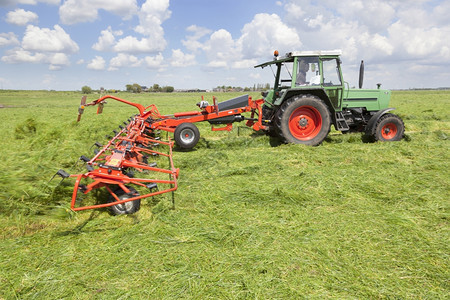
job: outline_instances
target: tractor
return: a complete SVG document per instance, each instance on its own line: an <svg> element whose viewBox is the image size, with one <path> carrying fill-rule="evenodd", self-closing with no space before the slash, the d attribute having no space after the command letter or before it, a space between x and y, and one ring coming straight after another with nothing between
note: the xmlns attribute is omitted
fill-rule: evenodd
<svg viewBox="0 0 450 300"><path fill-rule="evenodd" d="M376 141L398 141L404 136L404 123L397 115L390 113L394 108L388 108L391 95L391 91L381 89L379 83L377 89L362 89L364 73L364 62L361 60L359 79L359 89L350 89L348 83L344 81L341 68L340 49L330 51L311 51L291 52L280 58L277 50L274 54L274 59L268 62L254 66L263 68L271 66L275 79L273 89L263 93L264 103L262 108L264 124L268 125L268 133L272 136L278 136L283 142L303 144L314 146L321 144L328 134L333 123L335 129L343 133L356 132L365 132L366 136Z"/></svg>

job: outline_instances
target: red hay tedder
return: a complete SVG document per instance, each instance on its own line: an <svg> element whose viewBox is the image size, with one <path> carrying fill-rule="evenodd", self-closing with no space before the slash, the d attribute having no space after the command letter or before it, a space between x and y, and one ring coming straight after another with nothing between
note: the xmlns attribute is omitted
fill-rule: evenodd
<svg viewBox="0 0 450 300"><path fill-rule="evenodd" d="M193 123L207 121L211 123L213 131L226 130L230 131L234 122L247 120L246 125L251 127L255 130L267 129L262 118L262 107L265 99L253 100L247 94L218 104L213 96L213 106L203 100L197 104L201 111L182 112L171 115L161 115L155 105L145 107L141 104L132 102L113 96L108 95L86 104L86 95L82 98L77 121L81 121L81 116L87 106L98 105L97 114L101 114L106 99L112 99L136 107L140 113L133 116L119 126L120 131L113 131L115 135L104 145L95 142L95 155L92 159L82 155L79 160L86 164L87 173L70 174L63 170L59 170L55 175L60 175L63 179L71 177L76 179L72 195L71 209L75 211L108 207L111 213L116 215L133 213L139 210L141 199L175 191L178 187L177 182L179 171L173 164L172 151L174 143L169 137L167 141L161 140L160 131L173 132L175 142L181 149L192 149L200 139L199 129ZM108 201L91 205L83 205L82 196L96 189L105 188L109 194ZM157 164L164 164L162 160L149 162L149 158L165 157L169 160L162 167ZM242 113L250 112L250 118L244 117ZM145 174L144 178L138 178L136 174ZM214 127L221 124L223 127Z"/></svg>

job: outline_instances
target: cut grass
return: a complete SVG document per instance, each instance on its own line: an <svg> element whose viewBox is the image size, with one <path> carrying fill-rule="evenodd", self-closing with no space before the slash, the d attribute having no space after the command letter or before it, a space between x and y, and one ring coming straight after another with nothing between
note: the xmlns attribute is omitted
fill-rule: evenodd
<svg viewBox="0 0 450 300"><path fill-rule="evenodd" d="M3 92L0 96L0 104L29 105L25 110L2 109L2 134L4 159L0 169L0 201L2 228L0 239L0 298L80 298L192 298L265 298L449 298L448 278L449 120L450 92L394 92L392 105L405 120L407 139L394 143L362 143L360 134L343 135L334 131L321 146L277 145L267 137L245 129L223 132L210 132L208 124L198 124L203 138L194 150L174 153L175 166L180 168L179 188L175 194L177 208L172 211L170 194L143 201L140 212L132 216L112 217L104 211L71 212L68 208L72 187L66 186L52 197L42 189L58 168L69 168L80 155L89 153L89 147L135 111L109 102L101 116L95 116L95 110L86 110L81 123L74 123L80 95L75 93ZM164 113L192 110L199 95L138 95L127 94L119 96L149 104L144 98L150 98ZM219 94L220 101L236 96ZM36 130L27 130L31 118ZM33 100L13 100L28 96Z"/></svg>

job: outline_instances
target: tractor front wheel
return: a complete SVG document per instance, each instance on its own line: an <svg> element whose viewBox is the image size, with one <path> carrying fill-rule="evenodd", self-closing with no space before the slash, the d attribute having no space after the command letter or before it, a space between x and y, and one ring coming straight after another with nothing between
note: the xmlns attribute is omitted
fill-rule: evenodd
<svg viewBox="0 0 450 300"><path fill-rule="evenodd" d="M400 117L394 114L388 113L380 117L376 125L375 132L373 138L377 141L397 141L401 140L404 134L404 124Z"/></svg>
<svg viewBox="0 0 450 300"><path fill-rule="evenodd" d="M194 124L190 123L182 123L175 128L174 134L174 138L178 146L183 149L192 149L198 142L200 138L200 134L198 129Z"/></svg>
<svg viewBox="0 0 450 300"><path fill-rule="evenodd" d="M300 96L295 96L285 101L275 115L275 126L279 135L285 142L309 145L314 146L319 145L326 137L330 130L331 120L329 111L327 105L320 98L310 95L302 95Z"/></svg>
<svg viewBox="0 0 450 300"><path fill-rule="evenodd" d="M136 212L140 209L140 205L141 201L140 199L136 200L114 205L109 207L111 214L115 215L132 214ZM130 190L130 193L127 193L119 187L114 192L119 199L120 200L125 200L134 197L139 196L139 194L134 188L130 187L127 188ZM116 200L111 194L109 197L109 202L115 202Z"/></svg>

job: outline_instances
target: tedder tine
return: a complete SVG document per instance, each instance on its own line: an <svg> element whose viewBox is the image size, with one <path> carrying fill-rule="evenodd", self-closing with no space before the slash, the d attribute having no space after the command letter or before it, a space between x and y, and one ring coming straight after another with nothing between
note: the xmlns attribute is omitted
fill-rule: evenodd
<svg viewBox="0 0 450 300"><path fill-rule="evenodd" d="M83 96L81 100L80 107L79 105L78 114L77 121L78 123L81 119L81 115L83 114L85 107L87 97L85 96Z"/></svg>
<svg viewBox="0 0 450 300"><path fill-rule="evenodd" d="M101 114L103 110L104 102L102 101L98 106L97 110L97 114Z"/></svg>

